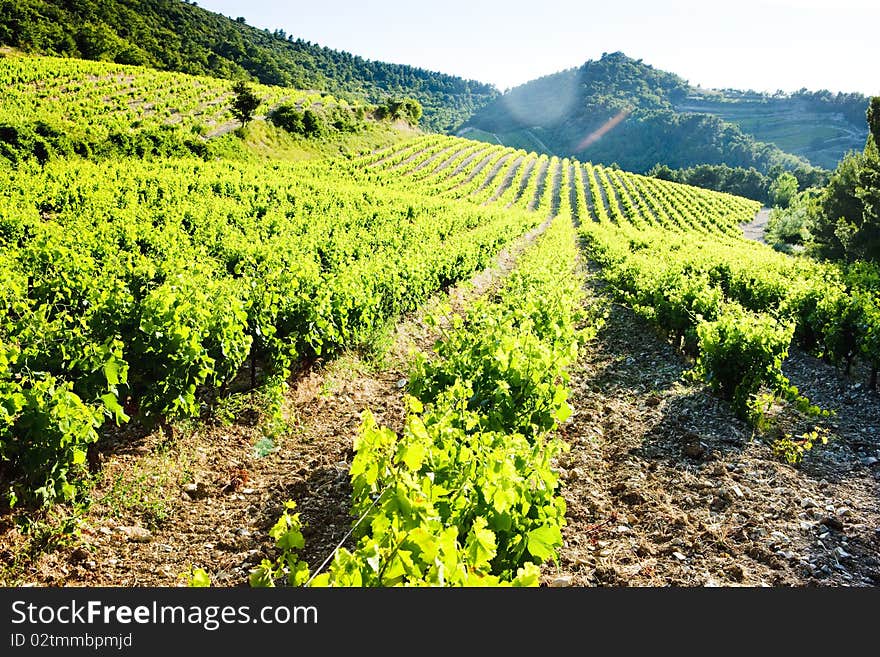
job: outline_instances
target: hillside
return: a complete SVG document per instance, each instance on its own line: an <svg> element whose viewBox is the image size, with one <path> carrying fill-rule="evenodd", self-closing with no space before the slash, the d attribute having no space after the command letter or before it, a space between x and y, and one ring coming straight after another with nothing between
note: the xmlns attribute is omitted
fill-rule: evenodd
<svg viewBox="0 0 880 657"><path fill-rule="evenodd" d="M319 92L256 84L251 88L261 102L253 122L239 139L222 139L242 125L232 112L234 94L232 81L205 76L193 76L139 66L61 58L0 53L0 159L16 163L36 160L41 163L72 156L94 159L116 156L150 157L176 155L194 155L205 158L232 153L244 157L253 151L287 159L303 159L347 149L357 150L392 141L412 131L405 125L403 131L389 120L377 120L368 106ZM281 105L302 113L309 111L317 126L321 138L307 139L274 127L266 117Z"/></svg>
<svg viewBox="0 0 880 657"><path fill-rule="evenodd" d="M73 57L147 66L164 70L228 78L251 77L264 84L322 91L376 103L392 97L412 96L421 102L425 111L423 126L428 130L449 131L498 94L490 85L409 66L370 61L348 53L325 48L281 31L270 32L249 26L242 19L234 20L179 0L0 0L0 44L37 54Z"/></svg>
<svg viewBox="0 0 880 657"><path fill-rule="evenodd" d="M689 102L692 91L686 81L676 75L659 70L617 52L603 55L600 60L587 62L583 66L544 77L511 90L474 114L459 130L458 134L518 147L536 148L560 155L568 155L608 164L615 163L628 170L644 172L659 162L675 169L704 164L726 164L733 167L753 168L765 173L775 165L791 168L809 165L805 160L785 152L776 145L759 141L739 126L712 114L678 111Z"/></svg>
<svg viewBox="0 0 880 657"><path fill-rule="evenodd" d="M399 584L642 585L869 585L877 582L875 481L877 398L799 349L824 350L844 326L816 298L872 304L869 295L849 297L834 266L802 262L743 239L738 227L758 206L748 200L584 163L430 134L350 160L263 164L191 158L58 161L14 172L1 187L9 216L19 217L3 231L4 303L17 312L2 328L4 401L23 407L5 418L2 474L20 491L79 500L76 536L46 544L53 516L28 506L14 509L0 531L4 583L67 586L175 586L198 566L213 585L303 585L390 586ZM833 419L802 414L783 398L790 377L803 393L843 412ZM56 451L26 431L37 421L71 441ZM763 438L743 415L744 406L779 424ZM831 446L810 450L797 436L812 430L834 440ZM349 527L387 491L370 522ZM158 411L169 421L156 429L147 422ZM36 458L63 464L49 474ZM784 453L803 460L802 468L783 462ZM414 566L397 567L404 547ZM455 565L440 572L434 554ZM81 478L84 458L96 472ZM104 425L90 433L87 418Z"/></svg>
<svg viewBox="0 0 880 657"><path fill-rule="evenodd" d="M833 170L846 152L853 150L861 150L867 136L865 113L868 103L867 97L857 93L850 94L800 91L792 94L766 94L728 90L712 91L692 88L688 97L675 103L675 111L711 114L736 125L759 140L774 144L783 150L806 159L815 166Z"/></svg>

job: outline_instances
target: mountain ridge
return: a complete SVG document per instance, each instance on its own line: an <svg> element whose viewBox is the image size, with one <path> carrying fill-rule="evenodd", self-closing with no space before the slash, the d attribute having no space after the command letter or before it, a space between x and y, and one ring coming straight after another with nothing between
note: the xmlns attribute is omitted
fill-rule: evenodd
<svg viewBox="0 0 880 657"><path fill-rule="evenodd" d="M618 51L578 66L539 78L509 90L476 112L457 131L472 131L477 139L481 131L506 144L516 146L539 141L548 145L552 153L579 157L644 172L659 163L676 169L708 164L757 169L765 174L776 166L791 169L817 167L832 168L848 149L859 148L865 137L863 118L868 99L860 94L836 94L801 90L787 97L746 92L707 90L695 87L676 74L663 71ZM797 102L804 117L801 123L785 124ZM766 113L768 107L781 105L772 117L777 124L771 125ZM800 136L801 128L808 123L815 129ZM825 130L826 141L814 137L819 129ZM734 115L745 108L747 116ZM829 121L841 125L829 129Z"/></svg>

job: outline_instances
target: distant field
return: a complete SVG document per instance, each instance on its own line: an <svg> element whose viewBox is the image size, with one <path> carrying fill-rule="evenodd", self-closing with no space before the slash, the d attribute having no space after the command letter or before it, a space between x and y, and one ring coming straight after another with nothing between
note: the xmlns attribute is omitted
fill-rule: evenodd
<svg viewBox="0 0 880 657"><path fill-rule="evenodd" d="M855 126L839 114L818 112L808 109L803 104L793 105L789 99L784 107L761 101L742 100L733 102L715 102L708 100L689 99L686 103L676 107L677 111L709 113L736 124L759 140L775 144L784 151L806 158L814 165L833 170L843 155L850 150L862 150L867 134L866 128Z"/></svg>

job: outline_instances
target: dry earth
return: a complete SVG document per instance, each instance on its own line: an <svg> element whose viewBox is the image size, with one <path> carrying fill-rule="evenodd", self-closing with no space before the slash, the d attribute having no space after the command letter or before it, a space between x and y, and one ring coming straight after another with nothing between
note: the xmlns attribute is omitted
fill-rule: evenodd
<svg viewBox="0 0 880 657"><path fill-rule="evenodd" d="M741 225L744 237L751 240L766 244L764 234L768 224L771 210L768 208L762 208L756 215L752 221Z"/></svg>
<svg viewBox="0 0 880 657"><path fill-rule="evenodd" d="M568 523L558 567L545 568L545 582L558 586L746 586L880 585L880 399L854 379L811 357L795 352L786 363L786 375L814 402L839 414L823 423L831 438L828 445L814 447L796 467L776 458L767 438L757 438L749 425L735 418L728 404L682 376L692 366L631 310L613 304L607 323L572 372L574 416L560 431L572 450L560 459ZM816 424L787 412L776 412L777 431L798 435Z"/></svg>

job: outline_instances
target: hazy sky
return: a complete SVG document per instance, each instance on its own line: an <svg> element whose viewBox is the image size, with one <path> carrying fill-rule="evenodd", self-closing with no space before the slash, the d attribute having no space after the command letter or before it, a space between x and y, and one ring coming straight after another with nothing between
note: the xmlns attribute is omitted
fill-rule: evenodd
<svg viewBox="0 0 880 657"><path fill-rule="evenodd" d="M262 28L280 28L297 37L371 59L412 65L496 84L501 90L600 57L603 52L622 51L655 67L677 73L696 86L765 90L826 89L880 95L880 0L741 0L718 2L711 0L679 0L672 2L641 0L446 0L434 3L417 0L312 0L289 2L274 0L198 0L200 6L233 17L244 16L249 24Z"/></svg>

